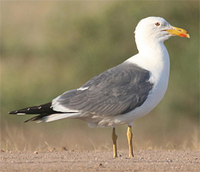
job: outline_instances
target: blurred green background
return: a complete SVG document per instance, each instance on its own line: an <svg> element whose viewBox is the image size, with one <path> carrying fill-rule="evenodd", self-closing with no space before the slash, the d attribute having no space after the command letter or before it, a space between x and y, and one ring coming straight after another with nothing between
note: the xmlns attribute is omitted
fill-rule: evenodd
<svg viewBox="0 0 200 172"><path fill-rule="evenodd" d="M1 5L1 150L23 150L27 151L65 148L81 150L112 149L111 128L100 128L90 129L83 121L66 119L49 123L43 123L37 124L33 122L24 124L23 121L32 116L20 116L8 115L8 111L48 102L67 90L79 87L91 78L111 67L115 66L137 53L134 37L134 30L140 19L150 16L159 16L164 18L172 25L186 29L190 33L191 39L176 37L169 38L165 43L171 58L171 72L168 90L162 102L149 114L133 123L134 149L170 149L199 150L199 69L199 1L123 1L107 1L61 2L45 1L25 2L3 1ZM117 127L119 149L127 149L126 126Z"/></svg>

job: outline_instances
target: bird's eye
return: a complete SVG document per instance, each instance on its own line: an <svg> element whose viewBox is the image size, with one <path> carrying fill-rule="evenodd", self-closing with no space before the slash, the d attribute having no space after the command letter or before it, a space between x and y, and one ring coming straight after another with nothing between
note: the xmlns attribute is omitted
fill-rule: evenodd
<svg viewBox="0 0 200 172"><path fill-rule="evenodd" d="M156 21L155 26L160 26L160 24L161 23L157 22Z"/></svg>

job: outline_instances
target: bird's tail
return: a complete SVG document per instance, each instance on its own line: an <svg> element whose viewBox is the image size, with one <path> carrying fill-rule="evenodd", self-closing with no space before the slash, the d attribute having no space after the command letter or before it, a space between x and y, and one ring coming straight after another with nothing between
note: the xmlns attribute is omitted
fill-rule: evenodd
<svg viewBox="0 0 200 172"><path fill-rule="evenodd" d="M48 103L37 106L34 106L21 109L9 112L9 114L23 115L32 114L40 114L38 115L33 117L23 122L33 121L44 122L48 122L58 120L60 119L72 117L72 118L77 116L79 114L75 113L68 113L58 112L53 110L51 105L53 104L50 102Z"/></svg>

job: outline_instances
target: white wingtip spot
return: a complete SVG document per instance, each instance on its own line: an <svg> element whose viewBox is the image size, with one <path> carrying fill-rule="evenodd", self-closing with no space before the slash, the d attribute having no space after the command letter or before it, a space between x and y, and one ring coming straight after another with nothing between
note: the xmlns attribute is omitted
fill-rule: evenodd
<svg viewBox="0 0 200 172"><path fill-rule="evenodd" d="M81 87L76 90L80 91L87 90L89 87Z"/></svg>
<svg viewBox="0 0 200 172"><path fill-rule="evenodd" d="M26 113L17 113L17 115L26 115Z"/></svg>

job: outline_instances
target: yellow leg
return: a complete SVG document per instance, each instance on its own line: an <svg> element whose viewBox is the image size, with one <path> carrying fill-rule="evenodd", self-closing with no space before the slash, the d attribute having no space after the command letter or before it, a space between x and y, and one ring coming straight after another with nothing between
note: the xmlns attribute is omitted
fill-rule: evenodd
<svg viewBox="0 0 200 172"><path fill-rule="evenodd" d="M116 145L117 135L115 133L115 128L113 128L112 134L113 148L113 158L117 158L117 143Z"/></svg>
<svg viewBox="0 0 200 172"><path fill-rule="evenodd" d="M133 152L132 139L132 135L133 135L131 131L131 126L128 126L127 131L127 135L129 150L129 158L133 158L134 157Z"/></svg>

